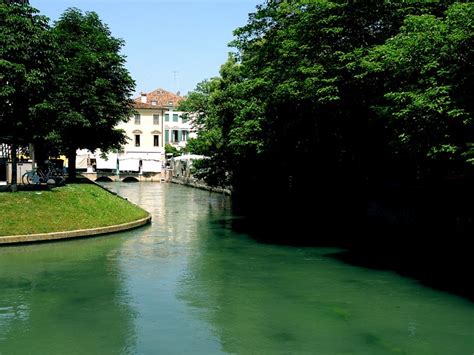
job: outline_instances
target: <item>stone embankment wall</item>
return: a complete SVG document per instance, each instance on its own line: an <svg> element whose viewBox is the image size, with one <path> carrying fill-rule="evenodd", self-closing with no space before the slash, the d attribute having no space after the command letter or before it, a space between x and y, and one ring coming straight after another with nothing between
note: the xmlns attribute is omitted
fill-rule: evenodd
<svg viewBox="0 0 474 355"><path fill-rule="evenodd" d="M233 194L231 190L227 188L211 187L207 185L202 181L196 179L192 177L170 177L167 181L174 183L192 187L212 192L220 193L228 195L229 195Z"/></svg>

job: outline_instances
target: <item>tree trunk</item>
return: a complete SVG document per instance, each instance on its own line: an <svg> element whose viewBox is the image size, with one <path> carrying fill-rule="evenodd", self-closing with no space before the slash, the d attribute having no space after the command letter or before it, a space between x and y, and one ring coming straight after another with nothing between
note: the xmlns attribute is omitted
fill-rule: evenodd
<svg viewBox="0 0 474 355"><path fill-rule="evenodd" d="M13 142L11 146L11 160L12 164L11 165L11 191L16 193L18 189L17 184L17 146L16 142Z"/></svg>
<svg viewBox="0 0 474 355"><path fill-rule="evenodd" d="M71 182L76 180L77 171L76 170L76 148L70 148L68 152L68 180L71 181Z"/></svg>

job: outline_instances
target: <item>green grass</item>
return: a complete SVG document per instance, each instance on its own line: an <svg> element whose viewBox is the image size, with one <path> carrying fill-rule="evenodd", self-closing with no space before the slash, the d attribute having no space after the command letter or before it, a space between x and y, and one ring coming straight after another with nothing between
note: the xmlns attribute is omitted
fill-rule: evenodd
<svg viewBox="0 0 474 355"><path fill-rule="evenodd" d="M0 193L0 236L42 233L84 229L114 225L134 221L147 216L147 212L125 200L111 194L97 186L90 184L72 184L49 191L33 192Z"/></svg>

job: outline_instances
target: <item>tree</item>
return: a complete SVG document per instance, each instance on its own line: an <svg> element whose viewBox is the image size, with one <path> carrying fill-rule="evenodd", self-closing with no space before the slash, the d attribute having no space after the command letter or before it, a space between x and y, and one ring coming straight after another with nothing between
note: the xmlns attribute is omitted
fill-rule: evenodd
<svg viewBox="0 0 474 355"><path fill-rule="evenodd" d="M192 122L193 127L197 132L197 137L191 139L187 142L186 149L192 153L211 157L219 148L219 144L221 127L213 110L216 106L212 104L212 100L218 90L218 86L220 82L220 78L211 78L213 79L203 81L197 84L196 89L189 94L179 105L178 110L184 111L183 117Z"/></svg>
<svg viewBox="0 0 474 355"><path fill-rule="evenodd" d="M372 49L359 61L363 72L359 74L360 80L384 81L384 87L380 92L383 96L379 103L373 107L378 119L385 123L392 152L398 156L405 156L417 161L422 170L434 162L455 162L462 163L469 159L471 147L474 142L474 96L472 85L474 78L472 67L474 56L474 5L470 3L456 3L448 8L444 17L436 17L432 15L408 16L398 34L385 43ZM449 169L441 173L446 174Z"/></svg>
<svg viewBox="0 0 474 355"><path fill-rule="evenodd" d="M47 133L47 129L50 125L47 113L49 107L46 97L52 86L51 76L57 56L56 49L50 31L47 17L38 15L36 10L23 2L0 1L0 124L1 128L0 140L12 145L12 188L16 191L16 152L18 145L26 145L42 138Z"/></svg>
<svg viewBox="0 0 474 355"><path fill-rule="evenodd" d="M180 152L180 150L176 147L168 143L165 146L165 154L172 154L174 156L178 156Z"/></svg>
<svg viewBox="0 0 474 355"><path fill-rule="evenodd" d="M130 98L135 86L134 82L129 73L124 66L125 58L120 52L125 41L113 37L107 26L103 24L96 13L92 12L83 13L77 9L68 9L55 24L53 31L57 41L60 45L61 57L55 76L59 89L51 96L57 111L57 126L52 135L61 150L67 154L69 162L70 176L74 178L76 150L80 148L86 148L93 151L98 148L104 151L114 148L118 148L127 141L123 131L118 130L114 127L120 122L128 120L133 111L133 102Z"/></svg>
<svg viewBox="0 0 474 355"><path fill-rule="evenodd" d="M286 2L270 0L251 16L247 25L235 31L236 39L232 44L239 50L245 87L258 86L245 108L257 105L263 108L263 113L248 115L244 122L257 124L263 134L262 153L284 172L292 169L285 162L292 161L297 167L315 163L319 171L317 178L322 185L331 184L344 176L344 180L364 182L366 178L366 167L373 162L367 159L368 149L377 150L370 142L377 142L377 137L369 122L374 93L380 91L383 81L357 81L348 69L363 52L397 34L407 14L441 13L451 1L430 2L416 1L410 3L385 1L381 2L337 1L298 1ZM315 177L302 172L293 174L292 184L305 189L314 183ZM234 120L235 125L230 131L241 131L242 121Z"/></svg>
<svg viewBox="0 0 474 355"><path fill-rule="evenodd" d="M249 155L243 154L246 149L251 147L255 140L249 140L250 136L240 137L243 133L253 134L254 130L247 130L248 126L230 136L233 120L246 103L245 94L251 94L234 85L238 83L241 77L240 72L240 66L237 62L235 56L231 55L228 60L221 68L221 77L201 82L197 87L180 106L180 109L189 112L194 118L193 123L198 132L197 139L189 141L189 148L193 153L205 155L212 158L203 161L200 166L206 173L200 174L210 186L227 186L233 183L234 177L233 173L238 170L237 166L243 159L248 161Z"/></svg>
<svg viewBox="0 0 474 355"><path fill-rule="evenodd" d="M29 4L29 0L2 0L7 4L11 4L15 3L20 4Z"/></svg>
<svg viewBox="0 0 474 355"><path fill-rule="evenodd" d="M379 112L372 110L386 100L379 94L387 88L384 76L372 76L362 80L354 69L372 48L382 45L398 34L407 16L442 16L453 0L431 2L420 0L406 2L382 1L378 2L307 0L286 1L268 0L250 15L248 23L234 32L235 38L231 45L238 51L222 67L214 89L205 100L195 100L197 108L203 101L206 105L206 122L198 136L204 138L212 132L217 139L208 148L214 152L211 161L222 169L230 179L236 196L240 196L260 213L254 196L263 201L286 201L287 205L300 206L302 200L316 201L313 210L321 211L321 220L329 220L323 217L331 215L339 219L361 218L367 207L364 192L368 184L377 184L392 176L393 150L386 142L387 130L384 121L377 119ZM414 177L417 170L404 167Z"/></svg>

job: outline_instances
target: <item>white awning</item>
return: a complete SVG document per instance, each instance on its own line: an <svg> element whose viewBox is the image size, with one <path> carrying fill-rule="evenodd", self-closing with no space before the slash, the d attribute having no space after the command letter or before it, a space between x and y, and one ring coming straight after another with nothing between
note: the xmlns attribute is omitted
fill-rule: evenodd
<svg viewBox="0 0 474 355"><path fill-rule="evenodd" d="M106 155L106 159L102 158L100 154L96 154L96 168L99 169L108 169L115 170L117 167L117 154L115 153L109 153Z"/></svg>
<svg viewBox="0 0 474 355"><path fill-rule="evenodd" d="M139 170L139 160L141 159L130 158L127 158L123 159L119 159L119 170L122 171L131 171L138 172Z"/></svg>
<svg viewBox="0 0 474 355"><path fill-rule="evenodd" d="M142 171L145 172L161 172L162 164L160 161L154 160L142 160Z"/></svg>
<svg viewBox="0 0 474 355"><path fill-rule="evenodd" d="M173 157L173 160L177 161L190 160L208 159L208 157L203 155L199 155L187 154L188 155L176 156L178 157Z"/></svg>
<svg viewBox="0 0 474 355"><path fill-rule="evenodd" d="M160 160L163 153L159 152L149 152L131 151L133 152L127 151L129 152L123 153L120 155L120 159L132 158L139 159L143 159Z"/></svg>

